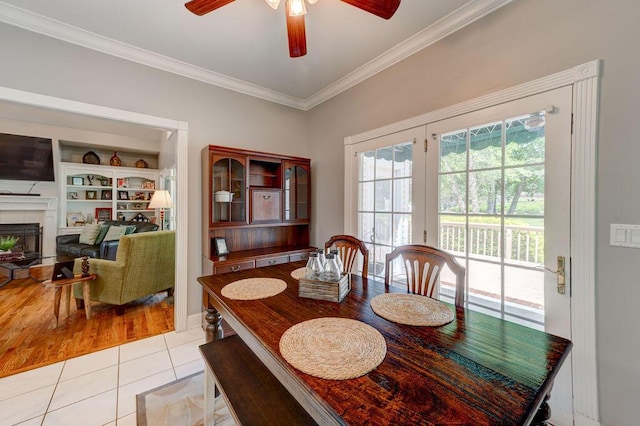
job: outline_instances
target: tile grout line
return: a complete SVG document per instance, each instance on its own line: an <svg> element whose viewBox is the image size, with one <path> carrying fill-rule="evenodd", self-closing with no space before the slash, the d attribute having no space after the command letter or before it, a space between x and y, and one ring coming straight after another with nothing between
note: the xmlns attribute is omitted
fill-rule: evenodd
<svg viewBox="0 0 640 426"><path fill-rule="evenodd" d="M52 393L44 413L43 412L43 417L41 422L41 426L43 425L48 413L49 413L49 409L51 405L56 391L60 382L62 375L66 366L67 361L66 360L62 362L64 363L63 364L59 374Z"/></svg>
<svg viewBox="0 0 640 426"><path fill-rule="evenodd" d="M115 420L116 426L117 426L118 420L118 411L120 391L120 378L121 356L121 345L118 346L117 369L116 386L115 409Z"/></svg>

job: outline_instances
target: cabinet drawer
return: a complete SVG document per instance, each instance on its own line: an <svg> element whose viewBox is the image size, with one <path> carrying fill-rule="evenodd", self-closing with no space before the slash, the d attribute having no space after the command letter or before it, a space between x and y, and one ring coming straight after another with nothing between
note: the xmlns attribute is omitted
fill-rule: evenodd
<svg viewBox="0 0 640 426"><path fill-rule="evenodd" d="M294 254L290 255L290 262L302 261L303 260L308 260L309 256L309 254L307 253L301 253L297 254Z"/></svg>
<svg viewBox="0 0 640 426"><path fill-rule="evenodd" d="M275 265L279 264L288 263L289 261L289 256L278 256L280 257L276 257L265 259L256 260L256 267L262 267Z"/></svg>
<svg viewBox="0 0 640 426"><path fill-rule="evenodd" d="M277 222L281 221L281 191L278 189L251 189L251 223L264 222Z"/></svg>
<svg viewBox="0 0 640 426"><path fill-rule="evenodd" d="M245 262L240 262L233 264L227 264L219 266L214 266L214 274L221 274L231 272L235 272L243 270L252 269L254 268L254 261L243 261Z"/></svg>

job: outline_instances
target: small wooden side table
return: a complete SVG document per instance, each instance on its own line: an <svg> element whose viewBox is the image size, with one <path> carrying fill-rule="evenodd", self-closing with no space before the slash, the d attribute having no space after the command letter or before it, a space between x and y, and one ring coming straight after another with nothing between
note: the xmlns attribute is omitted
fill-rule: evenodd
<svg viewBox="0 0 640 426"><path fill-rule="evenodd" d="M49 280L43 282L44 287L55 288L54 309L54 313L56 320L56 328L58 324L61 298L65 303L65 309L67 317L69 317L70 306L72 294L71 290L71 286L78 283L82 283L83 287L83 296L87 321L91 318L90 289L90 281L96 280L97 274L91 274L87 276L76 275L76 276L72 278L53 281Z"/></svg>

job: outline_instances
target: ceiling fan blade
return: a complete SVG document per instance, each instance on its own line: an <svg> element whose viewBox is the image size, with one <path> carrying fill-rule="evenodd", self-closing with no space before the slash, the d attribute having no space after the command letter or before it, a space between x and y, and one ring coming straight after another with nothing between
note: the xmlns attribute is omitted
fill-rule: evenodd
<svg viewBox="0 0 640 426"><path fill-rule="evenodd" d="M185 7L190 11L196 15L201 16L214 10L230 3L235 0L192 0L186 3L185 2Z"/></svg>
<svg viewBox="0 0 640 426"><path fill-rule="evenodd" d="M385 19L390 19L394 15L400 4L401 0L341 0L344 2L368 12Z"/></svg>
<svg viewBox="0 0 640 426"><path fill-rule="evenodd" d="M292 58L304 56L307 52L306 45L306 36L304 15L294 16L289 16L285 7L286 20L288 37L290 56Z"/></svg>

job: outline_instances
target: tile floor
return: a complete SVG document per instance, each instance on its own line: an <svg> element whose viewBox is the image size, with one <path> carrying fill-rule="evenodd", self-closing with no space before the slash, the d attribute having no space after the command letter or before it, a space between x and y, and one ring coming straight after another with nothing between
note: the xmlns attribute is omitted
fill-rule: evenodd
<svg viewBox="0 0 640 426"><path fill-rule="evenodd" d="M136 425L136 395L204 369L204 364L197 346L205 343L204 331L198 327L181 333L171 332L108 349L0 379L0 426L19 425L24 426L91 425L123 426Z"/></svg>

